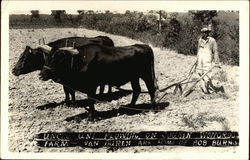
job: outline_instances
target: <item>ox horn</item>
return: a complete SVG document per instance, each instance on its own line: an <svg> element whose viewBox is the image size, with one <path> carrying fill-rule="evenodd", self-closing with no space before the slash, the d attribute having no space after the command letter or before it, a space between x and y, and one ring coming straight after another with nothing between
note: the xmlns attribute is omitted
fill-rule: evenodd
<svg viewBox="0 0 250 160"><path fill-rule="evenodd" d="M68 39L66 39L66 42L65 47L68 47Z"/></svg>
<svg viewBox="0 0 250 160"><path fill-rule="evenodd" d="M80 52L76 49L71 48L73 47L63 47L65 48L60 48L60 50L68 51L69 52L73 55L75 55L79 53Z"/></svg>
<svg viewBox="0 0 250 160"><path fill-rule="evenodd" d="M46 53L49 53L50 52L52 48L50 46L46 45L42 45L42 46L37 47L41 49Z"/></svg>
<svg viewBox="0 0 250 160"><path fill-rule="evenodd" d="M77 42L73 42L73 47L75 50L76 43Z"/></svg>
<svg viewBox="0 0 250 160"><path fill-rule="evenodd" d="M43 43L45 46L45 39L43 37Z"/></svg>

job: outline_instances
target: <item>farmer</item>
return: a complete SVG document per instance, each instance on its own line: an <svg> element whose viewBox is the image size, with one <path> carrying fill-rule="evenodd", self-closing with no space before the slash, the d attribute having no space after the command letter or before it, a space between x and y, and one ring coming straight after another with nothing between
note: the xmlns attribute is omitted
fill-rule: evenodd
<svg viewBox="0 0 250 160"><path fill-rule="evenodd" d="M202 36L198 41L197 61L197 69L196 69L200 77L203 73L205 73L214 65L220 66L219 65L219 58L217 44L215 39L209 36L209 35L211 31L211 26L203 26L202 30L201 28ZM211 75L212 77L212 72L209 72L201 81L201 88L204 93L208 94L212 92L216 92L220 91L224 92L224 90L223 86L219 87L215 87L212 82Z"/></svg>

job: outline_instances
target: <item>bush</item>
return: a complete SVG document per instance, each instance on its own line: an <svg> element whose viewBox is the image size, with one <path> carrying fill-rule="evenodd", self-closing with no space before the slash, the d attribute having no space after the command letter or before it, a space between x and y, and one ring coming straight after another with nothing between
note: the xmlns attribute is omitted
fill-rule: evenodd
<svg viewBox="0 0 250 160"><path fill-rule="evenodd" d="M187 55L195 55L197 51L197 45L200 31L199 30L200 28L193 22L191 17L187 15L182 15L184 16L179 17L178 21L180 22L180 29L179 36L175 44L175 48L179 53Z"/></svg>
<svg viewBox="0 0 250 160"><path fill-rule="evenodd" d="M158 32L158 23L156 15L150 14L146 15L141 12L135 12L128 11L124 14L116 13L112 13L108 11L104 13L100 13L92 11L84 11L84 14L64 16L61 23L56 23L53 16L49 15L40 15L40 21L30 22L30 15L10 15L10 28L30 28L37 27L35 28L54 27L81 27L98 30L113 34L125 36L135 39L140 40L145 43L149 43L155 46L161 47L165 47L176 50L178 53L188 55L197 55L197 47L198 39L200 36L200 31L202 24L212 24L213 31L210 35L215 38L217 42L221 60L224 64L239 65L239 12L211 11L191 11L188 13L170 13L166 20L162 21L162 30Z"/></svg>

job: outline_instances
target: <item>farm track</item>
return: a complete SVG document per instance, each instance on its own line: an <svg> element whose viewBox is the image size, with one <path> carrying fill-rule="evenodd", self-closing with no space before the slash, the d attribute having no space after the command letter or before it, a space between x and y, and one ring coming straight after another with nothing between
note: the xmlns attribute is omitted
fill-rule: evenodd
<svg viewBox="0 0 250 160"><path fill-rule="evenodd" d="M8 138L9 146L9 151L15 152L106 152L106 148L94 149L88 149L79 147L71 148L45 148L37 147L34 138L35 134L43 132L57 132L112 131L126 131L130 132L149 131L195 131L224 130L239 131L239 67L223 66L221 72L224 76L222 83L224 85L226 93L222 93L209 95L204 95L198 87L187 98L181 98L177 95L172 94L173 90L168 90L169 94L162 100L161 104L164 109L158 113L148 112L138 112L121 109L120 106L128 104L131 99L131 94L125 95L121 98L110 102L100 103L96 103L96 110L100 111L101 120L93 122L87 121L86 117L87 115L83 105L86 95L79 93L76 94L76 98L81 105L75 106L68 106L59 104L64 98L63 90L61 85L50 81L44 82L39 80L38 71L16 77L10 72L26 45L33 47L37 47L39 38L46 37L47 42L66 37L73 36L83 36L92 37L100 35L107 35L113 40L116 46L121 46L130 45L141 42L124 37L107 34L102 32L84 29L66 28L62 29L52 28L50 29L10 29L9 38L10 47L9 50L9 96L9 134ZM195 57L178 54L167 49L153 48L155 56L155 69L159 87L163 88L184 78L195 61ZM157 146L153 147L140 147L122 148L114 152L154 152L179 151L192 151L190 147L182 147ZM150 101L148 94L140 94L136 107L141 108L147 108ZM204 150L198 147L196 151L208 151L208 150L220 152L235 151L234 147L226 148L211 148ZM130 83L121 87L127 89L131 89ZM146 91L145 84L141 81L142 90Z"/></svg>

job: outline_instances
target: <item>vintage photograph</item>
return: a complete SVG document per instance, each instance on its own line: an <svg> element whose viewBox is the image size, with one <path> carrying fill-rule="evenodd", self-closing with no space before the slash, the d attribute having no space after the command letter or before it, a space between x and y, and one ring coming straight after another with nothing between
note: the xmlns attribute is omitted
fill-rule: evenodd
<svg viewBox="0 0 250 160"><path fill-rule="evenodd" d="M240 131L241 107L247 107L241 101L240 87L242 68L240 49L240 21L241 12L240 8L218 9L195 9L191 8L175 9L148 7L142 8L92 8L84 7L76 8L45 9L37 7L6 10L8 25L7 36L4 40L8 42L8 52L1 54L1 58L8 53L8 66L1 65L1 70L6 67L8 92L5 107L7 120L6 149L10 153L113 153L128 153L132 154L151 153L167 153L190 152L228 154L238 153L242 142Z"/></svg>

